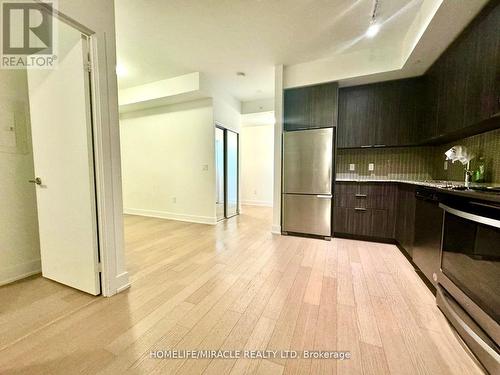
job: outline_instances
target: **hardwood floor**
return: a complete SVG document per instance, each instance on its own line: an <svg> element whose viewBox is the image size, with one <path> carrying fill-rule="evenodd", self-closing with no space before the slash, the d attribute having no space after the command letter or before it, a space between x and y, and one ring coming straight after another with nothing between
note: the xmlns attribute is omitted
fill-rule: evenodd
<svg viewBox="0 0 500 375"><path fill-rule="evenodd" d="M245 207L242 215L214 226L186 223L134 216L126 216L126 253L132 284L129 290L111 298L93 297L38 277L0 288L0 374L146 374L244 374L482 374L480 370L467 355L436 306L433 296L395 246L340 239L330 241L271 235L271 208ZM163 360L150 358L150 351L167 349L282 350L349 350L353 358L347 360L297 359L187 359Z"/></svg>

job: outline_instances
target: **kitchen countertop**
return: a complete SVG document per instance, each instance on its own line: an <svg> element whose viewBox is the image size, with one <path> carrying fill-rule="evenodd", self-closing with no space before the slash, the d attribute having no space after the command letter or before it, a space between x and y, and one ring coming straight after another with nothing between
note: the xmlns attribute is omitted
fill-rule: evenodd
<svg viewBox="0 0 500 375"><path fill-rule="evenodd" d="M487 201L498 203L500 203L500 193L493 193L470 190L453 190L448 186L464 186L464 182L458 181L418 181L408 180L386 179L347 179L336 179L336 182L347 182L370 183L400 183L426 187L434 189L442 193L450 194L466 198L470 198ZM500 183L476 183L471 186L485 187L488 186L500 186Z"/></svg>

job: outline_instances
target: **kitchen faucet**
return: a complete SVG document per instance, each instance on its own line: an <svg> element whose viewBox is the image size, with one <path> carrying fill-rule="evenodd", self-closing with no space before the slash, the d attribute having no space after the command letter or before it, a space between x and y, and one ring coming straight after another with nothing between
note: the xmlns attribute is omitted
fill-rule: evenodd
<svg viewBox="0 0 500 375"><path fill-rule="evenodd" d="M470 161L469 161L464 168L465 172L465 186L467 189L471 187L470 186L472 176L472 172L470 169Z"/></svg>
<svg viewBox="0 0 500 375"><path fill-rule="evenodd" d="M464 183L466 188L469 188L471 183L472 173L470 169L470 161L474 158L474 154L470 153L468 149L464 146L456 145L458 146L454 146L445 152L446 160L451 160L453 164L456 160L457 161L461 162L464 167L465 175L465 181Z"/></svg>

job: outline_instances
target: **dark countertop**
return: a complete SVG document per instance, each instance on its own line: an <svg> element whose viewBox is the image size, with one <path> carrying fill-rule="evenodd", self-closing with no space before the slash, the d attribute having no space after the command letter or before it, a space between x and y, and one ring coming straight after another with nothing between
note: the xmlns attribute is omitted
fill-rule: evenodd
<svg viewBox="0 0 500 375"><path fill-rule="evenodd" d="M500 203L500 193L485 192L470 190L454 190L447 186L453 185L454 186L464 186L464 182L452 181L422 181L400 180L378 179L337 179L336 182L347 182L370 183L394 183L407 184L424 187L436 190L440 193L449 194L466 198L486 201ZM484 183L480 184L473 184L473 186L500 186L500 184L490 183Z"/></svg>

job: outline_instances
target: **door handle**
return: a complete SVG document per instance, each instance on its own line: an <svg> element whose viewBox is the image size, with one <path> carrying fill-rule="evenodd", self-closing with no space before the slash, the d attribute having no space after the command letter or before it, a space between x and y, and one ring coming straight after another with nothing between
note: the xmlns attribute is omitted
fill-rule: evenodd
<svg viewBox="0 0 500 375"><path fill-rule="evenodd" d="M27 182L33 183L39 185L43 184L42 183L42 182L41 178L37 177L35 179L31 180L30 180Z"/></svg>
<svg viewBox="0 0 500 375"><path fill-rule="evenodd" d="M332 197L332 195L316 195L317 198L326 199L331 199Z"/></svg>

